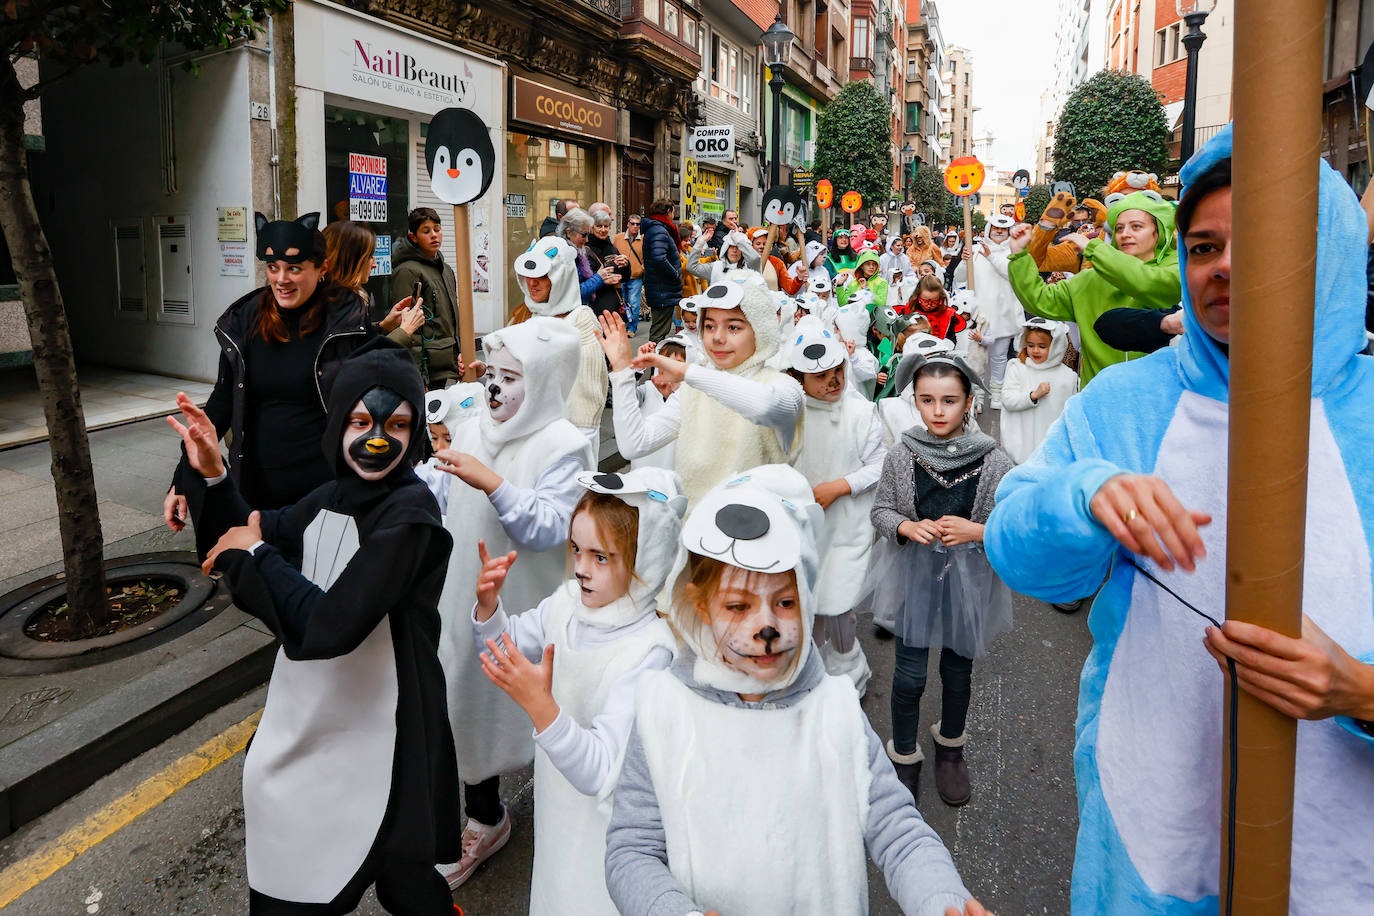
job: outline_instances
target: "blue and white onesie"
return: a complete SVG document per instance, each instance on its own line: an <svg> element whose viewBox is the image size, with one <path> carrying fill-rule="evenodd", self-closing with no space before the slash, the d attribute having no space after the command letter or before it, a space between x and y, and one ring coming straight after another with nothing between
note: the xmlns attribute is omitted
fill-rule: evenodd
<svg viewBox="0 0 1374 916"><path fill-rule="evenodd" d="M1194 574L1166 573L1142 557L1131 558L1196 606L1219 616L1224 607L1228 400L1228 357L1196 321L1185 288L1184 333L1179 345L1108 369L1069 403L1035 454L1003 479L985 537L992 565L1012 589L1049 601L1069 601L1101 588L1088 620L1095 644L1081 675L1075 754L1079 827L1071 900L1074 914L1216 914L1218 905L1224 677L1202 645L1204 622L1131 567L1125 551L1089 513L1089 500L1111 476L1154 473L1166 481L1185 507L1213 515L1202 534L1208 553ZM1329 636L1362 662L1374 662L1374 584L1371 580L1371 537L1374 533L1374 473L1369 445L1374 439L1374 360L1364 356L1366 220L1351 189L1328 165L1321 164L1304 610ZM1328 719L1298 723L1291 890L1291 913L1367 912L1374 897L1374 741L1350 720ZM1182 174L1185 186L1232 151L1229 126L1192 158Z"/></svg>

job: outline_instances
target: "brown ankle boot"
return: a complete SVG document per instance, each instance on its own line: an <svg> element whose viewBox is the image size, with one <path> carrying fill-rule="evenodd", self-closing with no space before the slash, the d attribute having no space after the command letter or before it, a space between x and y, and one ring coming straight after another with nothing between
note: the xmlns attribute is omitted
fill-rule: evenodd
<svg viewBox="0 0 1374 916"><path fill-rule="evenodd" d="M890 739L885 747L889 758L893 763L894 768L899 780L911 793L914 801L919 805L919 778L924 757L919 747L910 755L897 754L893 743Z"/></svg>
<svg viewBox="0 0 1374 916"><path fill-rule="evenodd" d="M948 805L958 807L967 803L971 796L971 783L963 752L966 735L961 735L956 738L946 738L939 733L939 722L932 727L935 744L935 761L934 768L936 788L941 800Z"/></svg>

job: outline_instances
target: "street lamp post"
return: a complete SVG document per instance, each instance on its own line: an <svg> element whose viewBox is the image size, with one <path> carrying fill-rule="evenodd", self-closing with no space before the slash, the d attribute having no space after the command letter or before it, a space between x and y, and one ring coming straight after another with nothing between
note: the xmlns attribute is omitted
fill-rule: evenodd
<svg viewBox="0 0 1374 916"><path fill-rule="evenodd" d="M785 82L784 69L790 55L790 49L794 34L787 26L779 13L762 36L766 60L770 73L769 85L772 92L772 114L770 168L770 185L776 187L780 182L781 112L781 91Z"/></svg>
<svg viewBox="0 0 1374 916"><path fill-rule="evenodd" d="M916 151L908 139L901 151L901 159L903 170L903 202L910 202L910 188ZM902 219L904 224L908 216L903 212ZM903 225L903 230L908 231L910 227Z"/></svg>
<svg viewBox="0 0 1374 916"><path fill-rule="evenodd" d="M1180 155L1180 164L1186 163L1193 153L1195 144L1195 117L1197 86L1198 55L1206 36L1202 31L1202 26L1214 6L1215 0L1176 0L1177 12L1189 29L1181 39L1187 51L1187 61Z"/></svg>

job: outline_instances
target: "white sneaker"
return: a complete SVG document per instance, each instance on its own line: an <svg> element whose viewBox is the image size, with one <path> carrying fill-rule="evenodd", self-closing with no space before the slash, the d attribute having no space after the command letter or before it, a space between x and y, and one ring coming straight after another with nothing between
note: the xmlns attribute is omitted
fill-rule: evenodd
<svg viewBox="0 0 1374 916"><path fill-rule="evenodd" d="M470 819L463 831L461 839L462 856L458 862L436 865L437 869L446 881L450 890L455 890L463 884L481 864L501 849L509 841L511 833L511 819L507 810L503 808L501 821L497 825L489 826Z"/></svg>

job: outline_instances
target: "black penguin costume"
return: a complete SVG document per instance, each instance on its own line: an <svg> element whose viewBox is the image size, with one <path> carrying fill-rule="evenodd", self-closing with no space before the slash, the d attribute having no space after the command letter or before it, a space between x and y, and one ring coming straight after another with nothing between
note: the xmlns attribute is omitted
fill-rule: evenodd
<svg viewBox="0 0 1374 916"><path fill-rule="evenodd" d="M239 607L264 621L281 641L261 722L244 762L244 795L250 907L253 914L350 913L372 883L383 906L395 914L452 914L451 897L434 864L459 859L457 772L437 645L441 625L436 608L452 545L432 494L411 470L424 444L424 390L407 350L383 338L370 342L342 364L330 392L324 450L337 476L292 506L261 514L262 543L249 550L226 550L215 560ZM404 401L414 411L410 440L399 463L380 481L364 481L343 459L342 438L350 415L360 400L373 413L392 412ZM189 494L197 526L214 538L246 520L250 511L228 478ZM376 449L401 447L385 430L385 416L374 416L374 429L353 445L360 466L359 441Z"/></svg>

